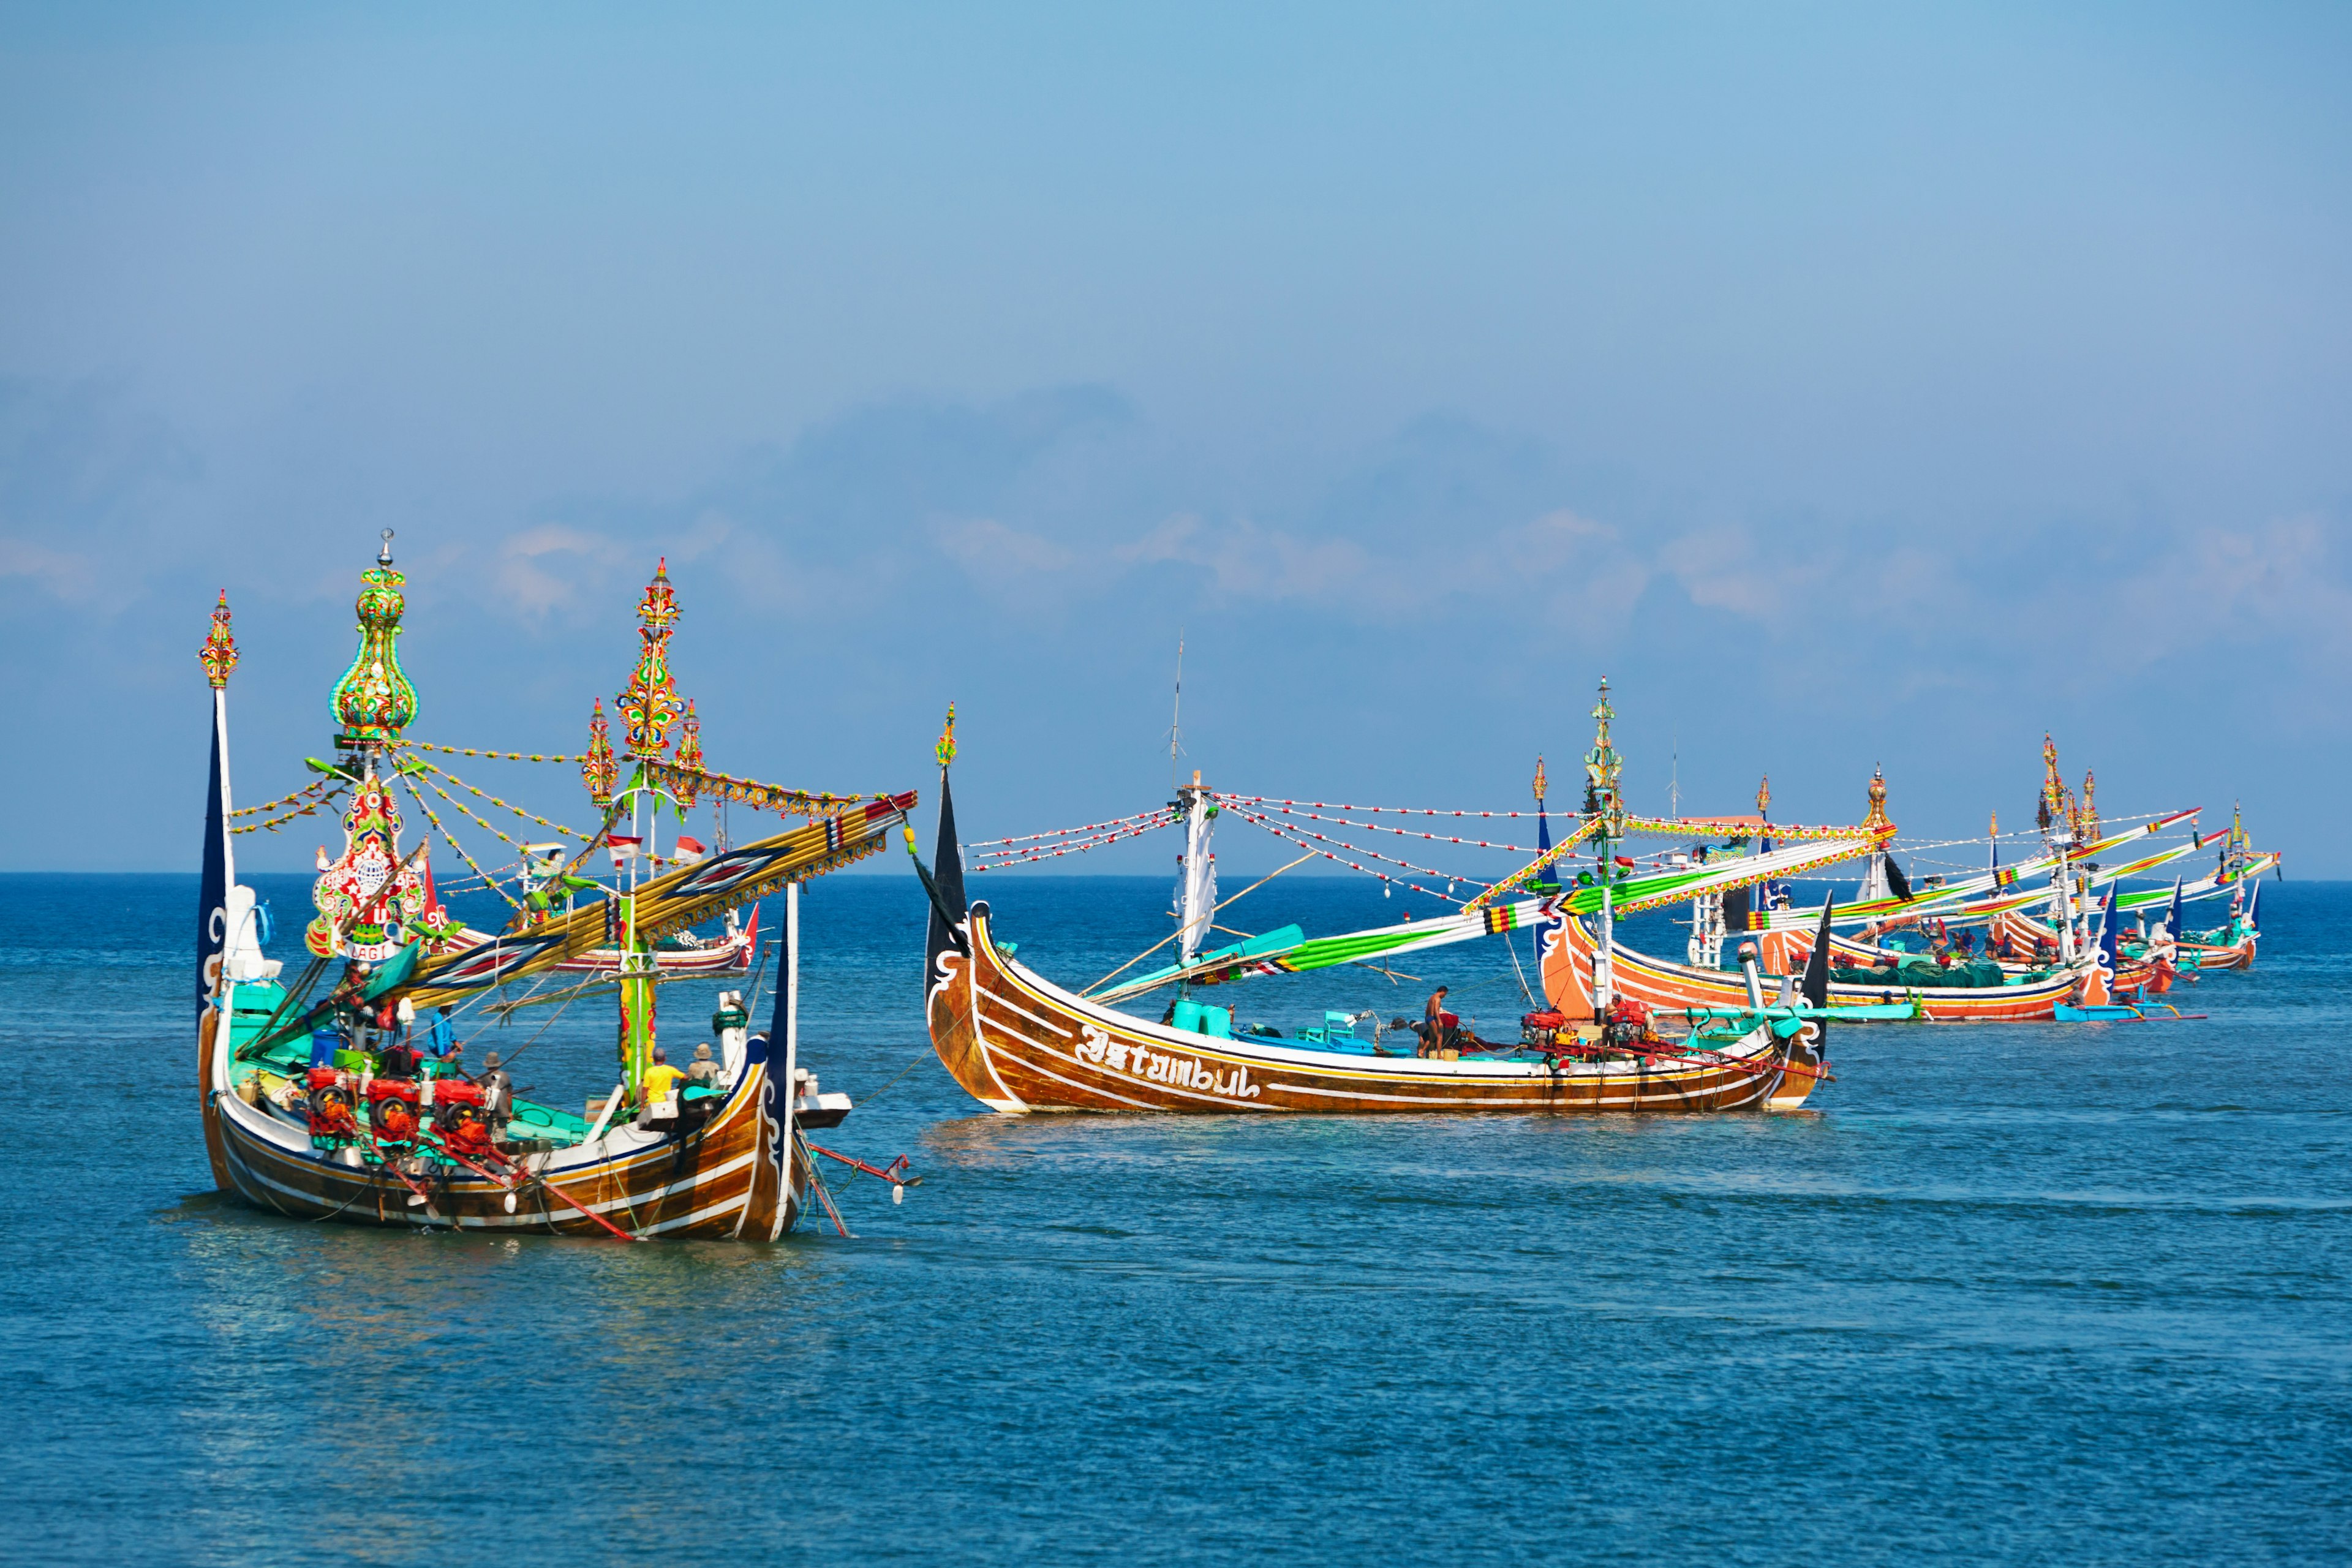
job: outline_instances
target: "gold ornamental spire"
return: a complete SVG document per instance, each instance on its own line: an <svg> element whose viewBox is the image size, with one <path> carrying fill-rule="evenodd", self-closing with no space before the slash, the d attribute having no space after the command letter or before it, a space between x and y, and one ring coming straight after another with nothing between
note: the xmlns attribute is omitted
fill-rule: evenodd
<svg viewBox="0 0 2352 1568"><path fill-rule="evenodd" d="M1591 713L1596 722L1595 743L1585 758L1588 784L1586 804L1586 815L1601 815L1607 820L1603 831L1609 837L1622 837L1622 809L1621 785L1622 761L1614 748L1610 731L1615 713L1609 699L1609 682L1604 675L1599 684L1599 700Z"/></svg>
<svg viewBox="0 0 2352 1568"><path fill-rule="evenodd" d="M652 759L668 749L668 731L680 718L681 709L668 661L668 644L679 614L667 573L665 555L639 604L641 653L628 687L616 697L616 711L626 727L627 755L635 760Z"/></svg>
<svg viewBox="0 0 2352 1568"><path fill-rule="evenodd" d="M935 745L935 754L943 773L950 768L957 753L957 746L954 737L954 705L951 700L948 707L943 730Z"/></svg>
<svg viewBox="0 0 2352 1568"><path fill-rule="evenodd" d="M600 695L595 699L590 727L590 745L582 763L583 777L594 803L600 806L609 805L617 781L617 768L609 737L609 723L604 712Z"/></svg>
<svg viewBox="0 0 2352 1568"><path fill-rule="evenodd" d="M1886 788L1882 769L1874 767L1873 778L1868 787L1869 809L1863 826L1865 829L1879 829L1891 826L1885 811Z"/></svg>
<svg viewBox="0 0 2352 1568"><path fill-rule="evenodd" d="M209 684L215 689L224 689L239 658L231 626L231 614L224 588L212 616L205 642L197 656L205 668Z"/></svg>

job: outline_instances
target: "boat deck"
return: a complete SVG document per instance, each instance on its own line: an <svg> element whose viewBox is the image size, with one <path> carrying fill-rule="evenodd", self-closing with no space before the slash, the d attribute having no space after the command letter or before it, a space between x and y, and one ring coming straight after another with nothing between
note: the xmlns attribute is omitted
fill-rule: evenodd
<svg viewBox="0 0 2352 1568"><path fill-rule="evenodd" d="M278 1102L277 1096L312 1065L315 1036L299 1033L255 1054L250 1047L269 1026L286 994L279 981L244 982L236 985L231 1019L230 1086L245 1101L307 1128L307 1116ZM548 1104L517 1097L512 1100L500 1142L510 1147L569 1148L585 1142L593 1123L587 1118ZM353 1108L363 1127L369 1119L363 1100ZM424 1069L433 1075L440 1065L428 1059ZM709 1091L688 1090L690 1096Z"/></svg>

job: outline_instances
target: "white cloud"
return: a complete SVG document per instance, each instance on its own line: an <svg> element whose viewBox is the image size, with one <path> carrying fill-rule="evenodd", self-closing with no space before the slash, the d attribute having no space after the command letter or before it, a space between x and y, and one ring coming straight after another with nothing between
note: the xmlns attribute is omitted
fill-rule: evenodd
<svg viewBox="0 0 2352 1568"><path fill-rule="evenodd" d="M0 537L0 579L17 577L30 579L53 596L70 603L88 603L98 598L100 575L97 563L89 557L65 553L28 541Z"/></svg>

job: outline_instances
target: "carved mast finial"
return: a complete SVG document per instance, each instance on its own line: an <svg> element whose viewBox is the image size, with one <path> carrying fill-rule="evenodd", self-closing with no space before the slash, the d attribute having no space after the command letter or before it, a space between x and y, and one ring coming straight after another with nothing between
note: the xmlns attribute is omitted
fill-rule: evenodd
<svg viewBox="0 0 2352 1568"><path fill-rule="evenodd" d="M331 710L340 726L334 743L345 751L381 749L397 742L404 729L415 720L417 692L401 668L397 646L404 606L404 576L391 565L389 529L376 565L361 574L362 586L355 604L360 642L354 659L332 691Z"/></svg>
<svg viewBox="0 0 2352 1568"><path fill-rule="evenodd" d="M617 768L609 737L609 724L602 707L602 698L595 697L590 727L590 746L582 763L583 777L593 802L600 806L609 805L617 779Z"/></svg>
<svg viewBox="0 0 2352 1568"><path fill-rule="evenodd" d="M935 755L943 773L950 766L957 753L957 746L954 737L954 705L951 700L948 706L943 731L935 744Z"/></svg>
<svg viewBox="0 0 2352 1568"><path fill-rule="evenodd" d="M205 668L209 684L215 689L224 689L239 658L231 626L231 614L224 588L212 616L205 645L198 652L198 657Z"/></svg>
<svg viewBox="0 0 2352 1568"><path fill-rule="evenodd" d="M668 731L682 713L668 660L668 644L679 614L663 556L639 605L641 652L628 687L616 697L616 711L626 726L627 754L637 761L657 757L668 748Z"/></svg>
<svg viewBox="0 0 2352 1568"><path fill-rule="evenodd" d="M1622 763L1612 742L1611 726L1614 715L1605 675L1599 682L1599 700L1591 713L1597 723L1594 746L1585 756L1588 776L1587 814L1605 813L1609 818L1608 837L1622 837L1620 784Z"/></svg>

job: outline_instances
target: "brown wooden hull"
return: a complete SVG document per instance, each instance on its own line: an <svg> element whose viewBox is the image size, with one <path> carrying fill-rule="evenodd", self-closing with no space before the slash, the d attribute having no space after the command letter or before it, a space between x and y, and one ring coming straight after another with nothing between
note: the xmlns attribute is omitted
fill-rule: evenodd
<svg viewBox="0 0 2352 1568"><path fill-rule="evenodd" d="M684 1138L654 1137L623 1123L586 1148L519 1157L529 1174L515 1190L457 1167L435 1165L410 1179L425 1189L425 1202L398 1175L377 1165L349 1163L345 1152L315 1149L303 1127L267 1107L251 1106L228 1090L227 1053L218 1037L218 1011L207 1010L199 1031L204 1126L215 1181L220 1190L259 1208L298 1218L358 1224L606 1237L613 1233L579 1211L583 1207L635 1237L773 1240L793 1228L808 1180L807 1156L796 1137L788 1161L779 1157L789 1134L762 1042L758 1039L735 1087L703 1127Z"/></svg>
<svg viewBox="0 0 2352 1568"><path fill-rule="evenodd" d="M1006 957L992 944L988 904L978 902L959 928L960 945L936 952L927 982L927 1012L932 1042L943 1063L968 1092L1000 1113L1068 1110L1314 1114L1470 1111L1708 1111L1796 1109L1819 1079L1810 1053L1811 1026L1794 1042L1780 1042L1760 1028L1722 1049L1726 1062L1658 1062L1634 1058L1561 1063L1374 1058L1299 1048L1280 1042L1207 1037L1153 1024L1110 1010L1053 984Z"/></svg>

